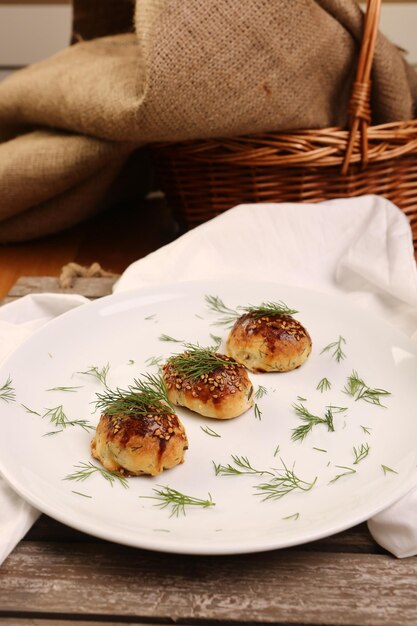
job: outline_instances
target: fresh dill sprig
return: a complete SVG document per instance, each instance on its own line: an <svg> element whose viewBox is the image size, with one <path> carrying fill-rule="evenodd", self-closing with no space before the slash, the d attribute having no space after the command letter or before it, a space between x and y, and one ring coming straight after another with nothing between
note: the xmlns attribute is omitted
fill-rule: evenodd
<svg viewBox="0 0 417 626"><path fill-rule="evenodd" d="M183 340L181 339L177 339L173 337L166 334L163 334L158 337L159 341L168 342L179 343L183 343Z"/></svg>
<svg viewBox="0 0 417 626"><path fill-rule="evenodd" d="M201 426L200 425L201 430L207 434L208 435L219 438L222 436L208 426L203 427Z"/></svg>
<svg viewBox="0 0 417 626"><path fill-rule="evenodd" d="M338 340L327 345L321 352L321 354L329 351L333 350L332 356L339 362L343 359L346 358L346 354L344 352L341 345L346 343L346 340L341 336L339 336Z"/></svg>
<svg viewBox="0 0 417 626"><path fill-rule="evenodd" d="M313 447L312 449L320 452L327 453L327 450L325 449L320 448L316 447Z"/></svg>
<svg viewBox="0 0 417 626"><path fill-rule="evenodd" d="M205 300L210 310L222 316L216 323L216 325L225 325L230 326L240 317L240 313L226 306L222 300L218 296L206 295Z"/></svg>
<svg viewBox="0 0 417 626"><path fill-rule="evenodd" d="M395 470L383 464L380 464L385 476L388 473L393 473L397 474L399 473Z"/></svg>
<svg viewBox="0 0 417 626"><path fill-rule="evenodd" d="M381 402L381 396L387 396L392 394L385 390L377 388L370 388L358 374L354 369L348 378L348 379L343 391L347 394L353 397L356 401L363 400L369 403L386 408Z"/></svg>
<svg viewBox="0 0 417 626"><path fill-rule="evenodd" d="M211 373L216 369L224 365L229 366L238 364L232 359L218 354L209 348L205 348L198 345L185 344L186 352L174 355L169 358L167 362L170 367L178 374L188 379L196 379L201 377L202 375Z"/></svg>
<svg viewBox="0 0 417 626"><path fill-rule="evenodd" d="M89 375L95 378L100 382L107 388L107 377L110 367L109 362L105 366L101 367L95 366L91 366L85 371L77 372L80 374Z"/></svg>
<svg viewBox="0 0 417 626"><path fill-rule="evenodd" d="M278 444L275 449L273 456L276 457L280 450L280 445Z"/></svg>
<svg viewBox="0 0 417 626"><path fill-rule="evenodd" d="M9 375L6 381L0 389L0 399L8 403L10 402L14 402L15 400L15 390L12 386L12 380L10 376L11 375Z"/></svg>
<svg viewBox="0 0 417 626"><path fill-rule="evenodd" d="M213 461L216 476L249 475L259 475L261 476L267 474L274 476L273 472L266 470L258 470L254 468L251 464L247 456L231 455L234 465L229 464L225 465L217 464Z"/></svg>
<svg viewBox="0 0 417 626"><path fill-rule="evenodd" d="M205 299L209 309L222 316L216 323L218 325L224 325L231 326L243 313L249 313L255 317L269 317L281 315L292 315L297 313L298 311L288 307L283 301L273 302L264 302L259 305L238 306L236 309L232 309L226 306L222 300L217 296L207 295Z"/></svg>
<svg viewBox="0 0 417 626"><path fill-rule="evenodd" d="M328 484L333 483L345 476L350 475L356 473L355 469L349 467L336 465L337 468L347 470L335 476Z"/></svg>
<svg viewBox="0 0 417 626"><path fill-rule="evenodd" d="M177 517L181 514L186 516L186 506L198 506L204 508L215 506L215 502L213 501L210 493L208 493L208 499L205 500L184 494L177 490L167 486L159 486L162 488L158 489L154 488L153 491L157 494L154 496L139 496L145 498L159 500L160 502L154 506L161 508L165 508L170 505L172 509L170 517L175 516Z"/></svg>
<svg viewBox="0 0 417 626"><path fill-rule="evenodd" d="M360 425L362 429L365 434L371 434L370 432L370 428L362 425Z"/></svg>
<svg viewBox="0 0 417 626"><path fill-rule="evenodd" d="M45 413L42 416L42 418L49 417L50 422L60 429L51 433L46 434L55 434L65 429L69 426L79 426L86 431L94 430L94 427L86 420L69 420L64 412L63 405L60 405L55 407L47 409Z"/></svg>
<svg viewBox="0 0 417 626"><path fill-rule="evenodd" d="M168 392L166 384L161 375L145 374L143 380L135 379L133 384L128 386L127 390L123 390L118 388L114 390L106 389L104 393L96 393L97 400L95 403L96 409L109 416L120 414L132 416L148 414L151 408L168 410L167 404L172 410L172 406L168 399Z"/></svg>
<svg viewBox="0 0 417 626"><path fill-rule="evenodd" d="M300 417L303 422L303 424L292 430L292 434L291 439L294 441L303 441L306 437L316 425L323 424L327 426L328 430L334 432L334 428L332 408L328 406L324 418L318 416L313 414L301 403L299 404L293 404L296 414Z"/></svg>
<svg viewBox="0 0 417 626"><path fill-rule="evenodd" d="M261 493L255 495L263 495L263 501L271 499L276 500L281 498L295 490L307 491L311 490L317 481L317 477L314 478L313 481L309 482L297 477L294 471L294 463L292 469L289 469L281 458L283 469L278 471L278 474L273 477L268 483L259 484L255 488L261 492Z"/></svg>
<svg viewBox="0 0 417 626"><path fill-rule="evenodd" d="M366 443L362 444L357 448L354 445L353 450L355 458L353 464L357 464L361 461L368 456L370 448L369 444Z"/></svg>
<svg viewBox="0 0 417 626"><path fill-rule="evenodd" d="M254 414L256 419L261 420L262 418L262 412L260 409L258 404L256 403L255 402L253 409L254 407Z"/></svg>
<svg viewBox="0 0 417 626"><path fill-rule="evenodd" d="M331 384L329 380L325 377L323 377L319 382L316 388L318 390L322 393L327 390L330 390L331 386Z"/></svg>
<svg viewBox="0 0 417 626"><path fill-rule="evenodd" d="M256 317L270 317L284 315L292 315L298 313L298 311L294 309L290 308L282 301L276 302L264 302L257 306L250 305L245 307L238 307L238 309L250 314Z"/></svg>
<svg viewBox="0 0 417 626"><path fill-rule="evenodd" d="M77 470L77 471L66 476L63 480L71 480L79 482L84 481L97 472L100 475L113 486L113 482L117 481L125 488L129 487L126 477L120 475L115 472L110 471L91 462L81 462L74 466Z"/></svg>
<svg viewBox="0 0 417 626"><path fill-rule="evenodd" d="M254 396L256 399L260 399L265 395L267 394L267 388L261 385L259 385L254 395Z"/></svg>

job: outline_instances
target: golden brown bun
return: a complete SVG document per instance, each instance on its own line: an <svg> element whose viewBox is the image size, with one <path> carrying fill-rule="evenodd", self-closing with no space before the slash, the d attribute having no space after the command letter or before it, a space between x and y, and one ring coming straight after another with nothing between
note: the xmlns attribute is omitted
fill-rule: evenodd
<svg viewBox="0 0 417 626"><path fill-rule="evenodd" d="M312 341L306 329L290 315L281 315L258 317L251 313L243 315L236 321L229 334L226 344L226 353L253 372L284 372L292 370L302 365L311 353Z"/></svg>
<svg viewBox="0 0 417 626"><path fill-rule="evenodd" d="M221 365L208 374L203 375L196 379L185 378L178 375L168 362L163 368L163 376L168 388L168 400L176 405L185 407L204 416L222 420L237 417L253 406L253 386L244 367L234 362L226 356L218 354L218 356L231 363L225 365Z"/></svg>
<svg viewBox="0 0 417 626"><path fill-rule="evenodd" d="M185 430L178 417L167 409L166 411L152 408L147 415L128 415L120 414L112 415L102 414L91 444L92 455L101 462L107 470L130 476L145 474L158 475L165 469L172 468L184 461L184 451L188 446Z"/></svg>

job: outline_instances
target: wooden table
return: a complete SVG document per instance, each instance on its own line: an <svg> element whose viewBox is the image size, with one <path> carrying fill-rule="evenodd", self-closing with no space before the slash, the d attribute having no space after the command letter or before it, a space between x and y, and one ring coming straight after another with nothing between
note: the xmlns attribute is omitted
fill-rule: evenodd
<svg viewBox="0 0 417 626"><path fill-rule="evenodd" d="M83 534L43 515L0 568L0 626L66 626L70 624L81 626L113 626L125 624L234 625L250 624L363 626L368 625L404 626L417 624L417 558L397 560L373 542L364 524L329 538L289 549L240 556L184 556L159 553L121 546ZM11 301L29 292L60 291L57 280L50 278L22 278L12 289L7 299ZM71 291L95 298L110 293L113 279L77 279Z"/></svg>

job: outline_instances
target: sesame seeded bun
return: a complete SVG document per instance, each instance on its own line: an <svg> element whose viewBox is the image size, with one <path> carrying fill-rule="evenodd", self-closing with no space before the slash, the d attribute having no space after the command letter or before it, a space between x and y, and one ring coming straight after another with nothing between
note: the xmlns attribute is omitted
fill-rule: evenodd
<svg viewBox="0 0 417 626"><path fill-rule="evenodd" d="M169 401L176 405L185 407L203 416L222 420L229 419L239 416L253 406L253 386L244 367L236 363L225 355L215 354L227 363L214 368L210 373L201 374L198 378L189 378L179 375L169 362L163 366L163 377L167 385Z"/></svg>
<svg viewBox="0 0 417 626"><path fill-rule="evenodd" d="M127 476L145 475L158 475L164 470L184 462L184 452L188 446L185 430L177 415L169 411L152 408L147 415L128 415L120 414L112 415L102 414L95 435L91 443L91 450L93 457L99 460L107 470Z"/></svg>
<svg viewBox="0 0 417 626"><path fill-rule="evenodd" d="M275 315L259 317L251 313L243 315L236 321L229 334L226 344L226 350L227 354L253 372L286 372L299 367L303 364L311 353L312 341L307 331L302 324L289 315Z"/></svg>

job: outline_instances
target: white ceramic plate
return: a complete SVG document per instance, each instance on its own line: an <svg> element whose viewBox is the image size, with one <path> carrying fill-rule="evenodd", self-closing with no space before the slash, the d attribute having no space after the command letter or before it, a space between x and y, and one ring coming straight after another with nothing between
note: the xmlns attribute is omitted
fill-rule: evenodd
<svg viewBox="0 0 417 626"><path fill-rule="evenodd" d="M31 337L0 369L0 388L10 375L16 401L1 403L3 434L0 440L0 471L13 488L34 506L56 519L87 533L123 544L170 552L198 554L244 553L286 547L327 536L362 522L392 503L417 484L417 418L417 350L410 340L384 321L368 315L344 298L266 283L187 283L106 297L65 314ZM129 478L127 490L117 481L112 485L97 472L81 483L65 479L81 463L90 463L90 433L77 426L64 428L63 432L47 436L55 428L47 411L61 406L68 420L87 419L94 427L99 419L92 404L103 387L95 377L80 373L109 364L107 385L124 389L144 372L157 373L151 359L182 351L181 344L160 340L162 335L202 345L212 345L211 333L226 340L227 328L213 324L219 317L207 308L204 296L217 295L230 307L282 300L300 312L294 316L308 328L313 340L313 353L302 367L290 373L250 375L256 389L264 387L267 393L256 400L261 416L252 410L235 419L221 422L178 409L187 432L190 446L184 463L155 477ZM215 475L214 464L235 466L232 456L247 457L253 468L282 476L284 463L306 487L318 478L310 491L296 489L279 499L265 501L257 486L272 479L272 475ZM291 440L292 430L302 424L292 405L302 402L315 415L323 416L329 405L348 408L343 412L334 412L334 433L319 423L302 442ZM210 507L188 506L180 516L171 515L171 508L158 508L159 501L141 497L154 495L165 485L193 497L216 502ZM354 369L370 388L383 388L393 394L381 399L386 408L351 398L342 390ZM338 363L330 351L321 350L341 337L346 357ZM324 376L331 382L331 390L320 392L316 387ZM80 387L72 391L47 391L53 387ZM355 451L368 450L355 465ZM220 436L208 435L207 426Z"/></svg>

